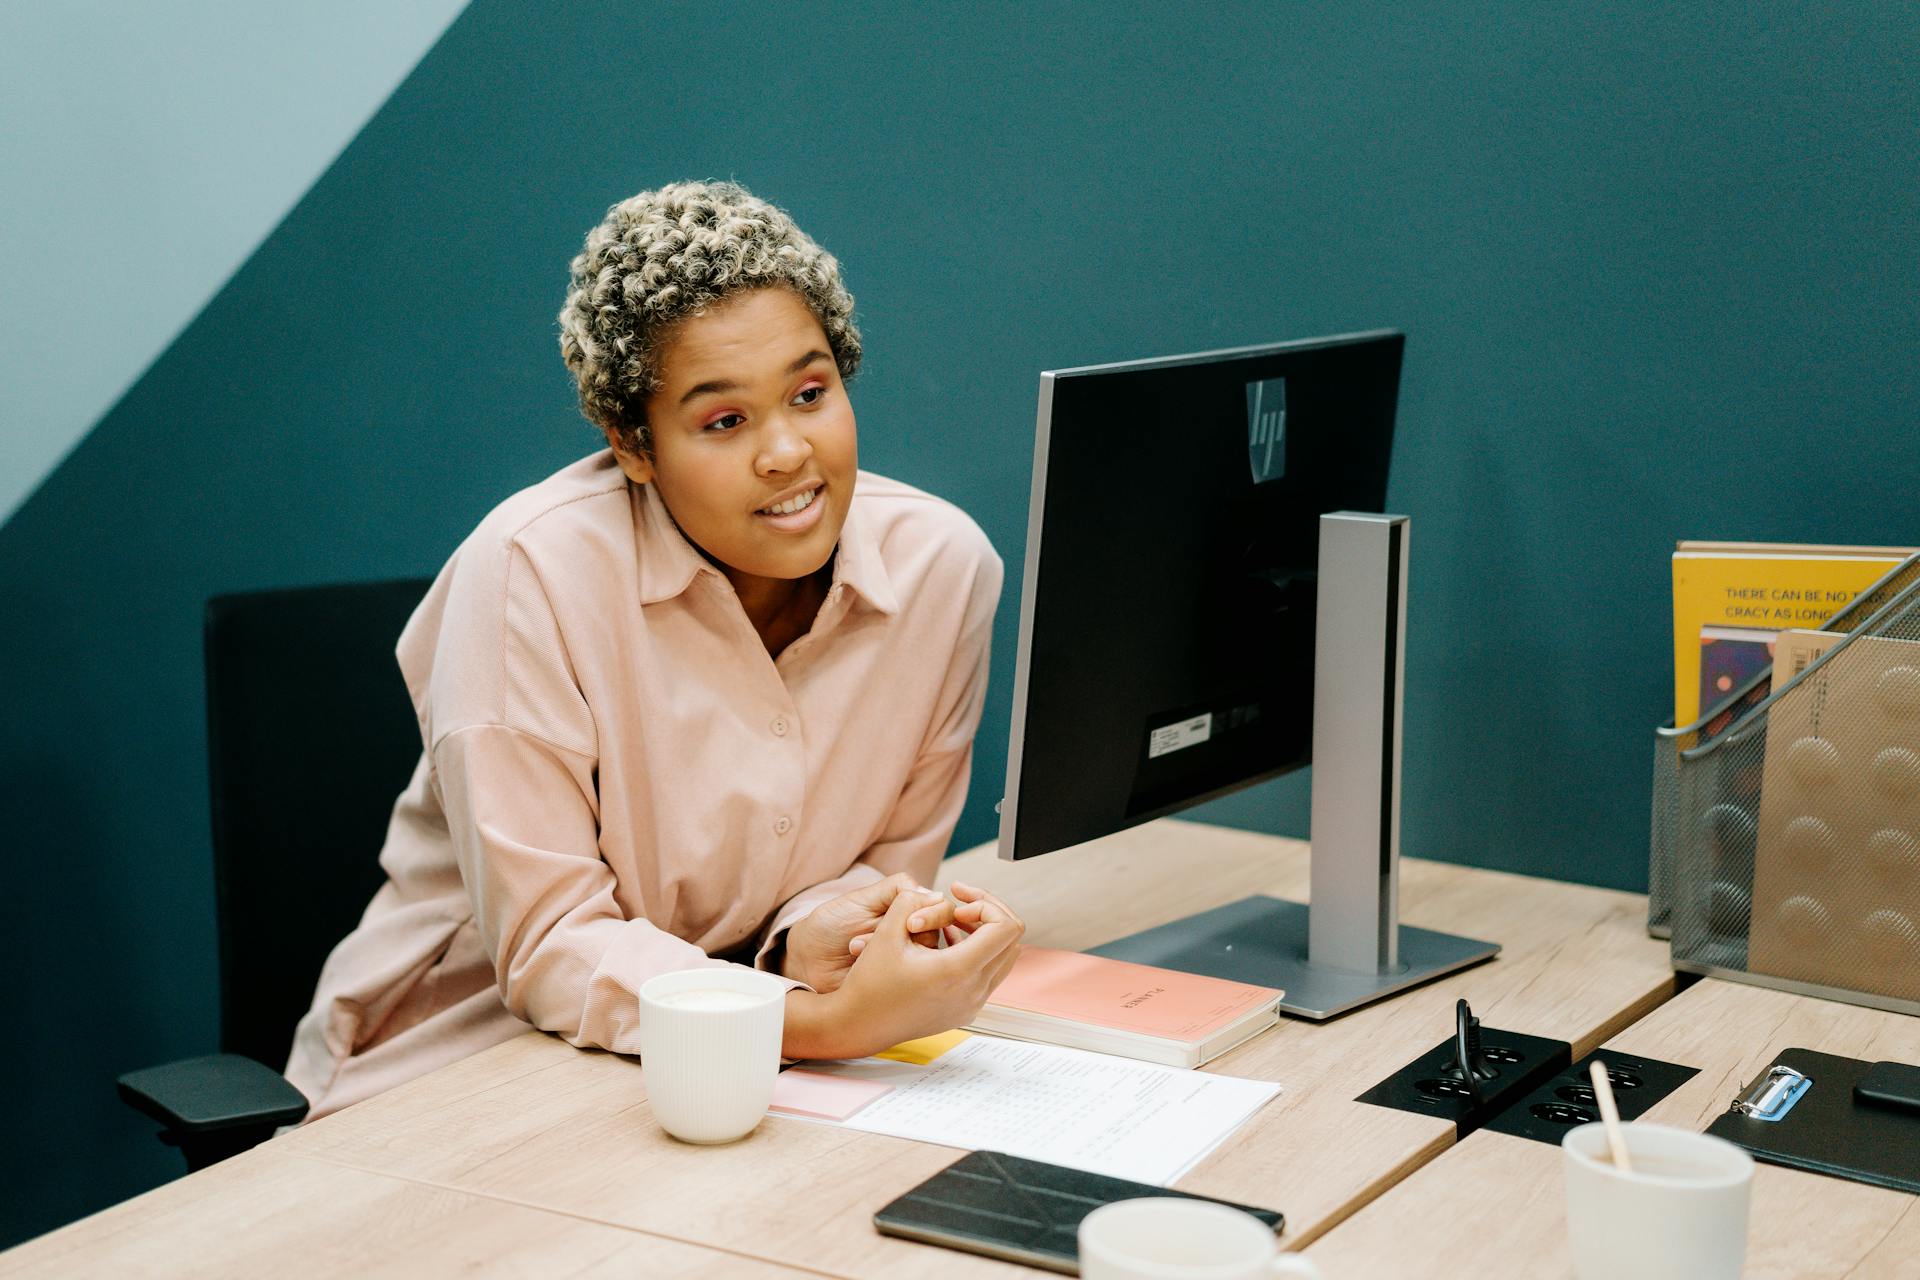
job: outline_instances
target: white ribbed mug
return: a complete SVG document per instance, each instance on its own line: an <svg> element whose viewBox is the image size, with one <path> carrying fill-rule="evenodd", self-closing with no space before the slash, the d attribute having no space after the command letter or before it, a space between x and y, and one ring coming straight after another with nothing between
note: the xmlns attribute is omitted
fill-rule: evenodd
<svg viewBox="0 0 1920 1280"><path fill-rule="evenodd" d="M1315 1263L1296 1253L1281 1253L1274 1230L1250 1214L1220 1203L1175 1197L1154 1197L1113 1202L1095 1209L1081 1221L1077 1234L1080 1275L1086 1280L1270 1280L1274 1277L1303 1277L1316 1280L1323 1275Z"/></svg>
<svg viewBox="0 0 1920 1280"><path fill-rule="evenodd" d="M1562 1138L1570 1249L1575 1275L1584 1280L1608 1280L1630 1276L1642 1280L1738 1280L1746 1250L1754 1162L1745 1150L1715 1136L1636 1121L1621 1127L1632 1170L1624 1173L1611 1162L1604 1124L1596 1122L1572 1128Z"/></svg>
<svg viewBox="0 0 1920 1280"><path fill-rule="evenodd" d="M641 1064L644 1084L653 1115L670 1135L690 1143L716 1144L734 1141L753 1131L768 1109L778 1071L788 986L772 976L737 966L673 971L643 982L639 992Z"/></svg>

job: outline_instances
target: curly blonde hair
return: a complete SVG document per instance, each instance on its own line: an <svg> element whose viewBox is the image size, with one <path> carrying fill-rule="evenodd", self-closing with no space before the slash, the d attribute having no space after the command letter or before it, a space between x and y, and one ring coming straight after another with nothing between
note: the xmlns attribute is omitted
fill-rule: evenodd
<svg viewBox="0 0 1920 1280"><path fill-rule="evenodd" d="M787 213L729 182L681 182L642 192L612 206L602 221L587 234L584 251L572 260L569 291L559 315L561 355L576 381L582 414L625 450L644 457L652 454L644 403L661 386L660 351L675 324L728 296L752 289L783 286L792 289L818 317L842 376L851 379L861 361L861 339L853 319L853 299L841 281L838 261L799 229Z"/></svg>

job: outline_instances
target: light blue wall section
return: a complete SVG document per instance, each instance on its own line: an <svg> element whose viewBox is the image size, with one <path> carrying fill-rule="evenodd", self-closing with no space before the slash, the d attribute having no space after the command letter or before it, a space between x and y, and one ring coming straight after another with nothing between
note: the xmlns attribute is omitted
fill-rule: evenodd
<svg viewBox="0 0 1920 1280"><path fill-rule="evenodd" d="M325 169L465 5L467 0L333 0L317 5L280 0L63 0L57 3L0 3L0 281L0 510L3 521L204 305Z"/></svg>

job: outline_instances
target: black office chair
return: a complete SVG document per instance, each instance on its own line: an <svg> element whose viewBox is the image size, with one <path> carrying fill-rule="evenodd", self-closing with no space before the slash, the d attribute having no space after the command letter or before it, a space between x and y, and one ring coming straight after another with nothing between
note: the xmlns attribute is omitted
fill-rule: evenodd
<svg viewBox="0 0 1920 1280"><path fill-rule="evenodd" d="M162 1123L161 1142L180 1147L191 1171L245 1150L306 1115L309 1103L279 1072L328 953L353 927L384 878L376 860L392 808L422 752L417 721L394 658L395 641L430 583L426 579L224 595L208 601L204 629L212 828L220 967L221 1053L136 1071L118 1079L121 1098Z"/></svg>

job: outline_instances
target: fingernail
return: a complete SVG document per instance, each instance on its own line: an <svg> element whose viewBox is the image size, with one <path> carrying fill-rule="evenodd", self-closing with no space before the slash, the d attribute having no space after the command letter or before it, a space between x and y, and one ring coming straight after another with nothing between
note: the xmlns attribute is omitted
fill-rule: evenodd
<svg viewBox="0 0 1920 1280"><path fill-rule="evenodd" d="M920 931L924 929L924 917L916 915L909 918L908 923L910 931Z"/></svg>

